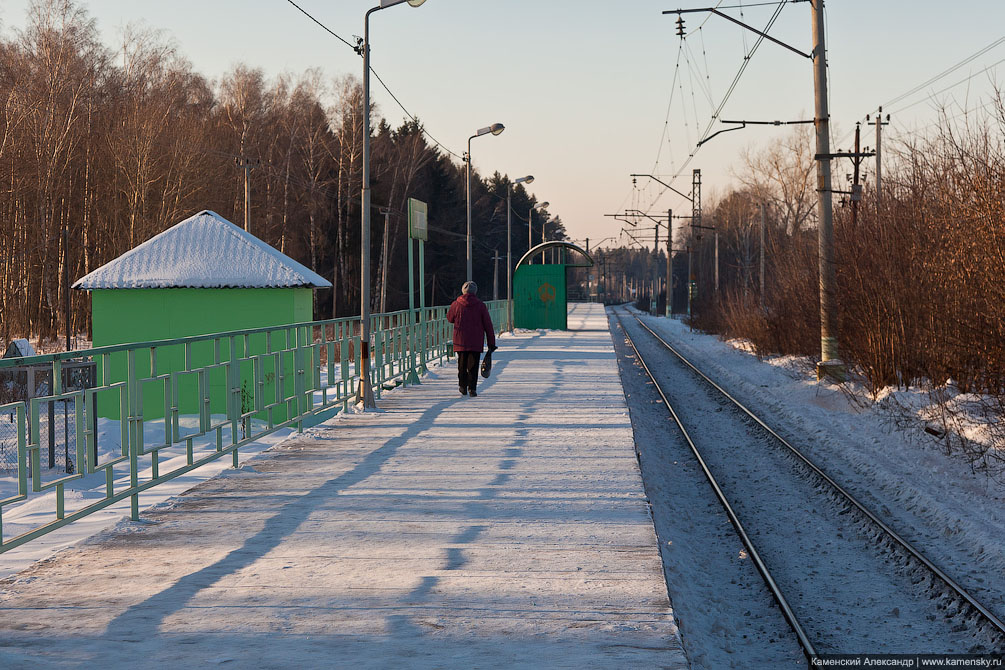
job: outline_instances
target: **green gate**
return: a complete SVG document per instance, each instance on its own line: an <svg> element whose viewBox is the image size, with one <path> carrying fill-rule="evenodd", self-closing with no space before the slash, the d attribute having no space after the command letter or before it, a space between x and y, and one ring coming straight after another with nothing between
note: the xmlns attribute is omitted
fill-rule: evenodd
<svg viewBox="0 0 1005 670"><path fill-rule="evenodd" d="M519 265L514 275L513 295L514 305L514 323L516 327L531 329L547 329L566 330L567 325L566 267L563 263L553 265Z"/></svg>

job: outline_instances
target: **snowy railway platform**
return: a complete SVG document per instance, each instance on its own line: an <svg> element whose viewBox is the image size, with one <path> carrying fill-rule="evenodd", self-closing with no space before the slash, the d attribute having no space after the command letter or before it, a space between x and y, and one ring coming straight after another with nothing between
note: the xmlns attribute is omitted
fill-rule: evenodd
<svg viewBox="0 0 1005 670"><path fill-rule="evenodd" d="M687 668L667 596L657 543L634 453L632 433L603 306L578 304L570 311L568 332L529 332L502 339L491 378L482 381L478 398L459 397L452 368L440 368L420 385L385 395L379 412L344 416L308 431L144 514L139 524L126 521L5 581L0 599L0 668L64 667L421 668Z"/></svg>

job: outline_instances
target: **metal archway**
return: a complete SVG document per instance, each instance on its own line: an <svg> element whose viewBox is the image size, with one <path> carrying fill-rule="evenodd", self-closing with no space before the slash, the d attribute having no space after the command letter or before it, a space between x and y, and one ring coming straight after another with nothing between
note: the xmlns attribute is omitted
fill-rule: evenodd
<svg viewBox="0 0 1005 670"><path fill-rule="evenodd" d="M532 248L522 256L515 267L513 279L513 296L514 322L517 327L533 329L542 328L563 330L567 328L567 270L571 267L592 267L596 264L585 250L569 242L556 240L542 243ZM550 249L560 249L574 251L580 256L575 263L529 264L529 259Z"/></svg>
<svg viewBox="0 0 1005 670"><path fill-rule="evenodd" d="M588 262L586 263L564 263L568 267L593 267L595 264L591 256L582 248L570 242L556 240L544 242L533 247L520 258L515 268L519 268L524 262L545 250L553 248L567 248L577 252L583 256Z"/></svg>

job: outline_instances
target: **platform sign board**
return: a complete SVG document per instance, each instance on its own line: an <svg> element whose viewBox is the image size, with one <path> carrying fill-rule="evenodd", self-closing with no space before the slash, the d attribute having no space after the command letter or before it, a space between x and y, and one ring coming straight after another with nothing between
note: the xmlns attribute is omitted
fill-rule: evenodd
<svg viewBox="0 0 1005 670"><path fill-rule="evenodd" d="M427 204L414 198L408 198L408 213L409 235L410 238L424 241L428 241L427 210Z"/></svg>

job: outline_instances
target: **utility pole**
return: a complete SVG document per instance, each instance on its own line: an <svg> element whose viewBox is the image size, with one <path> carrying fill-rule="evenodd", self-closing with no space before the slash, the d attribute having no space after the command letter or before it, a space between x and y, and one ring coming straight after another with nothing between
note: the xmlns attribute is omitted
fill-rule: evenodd
<svg viewBox="0 0 1005 670"><path fill-rule="evenodd" d="M651 303L652 307L649 313L656 315L658 308L658 275L659 269L658 262L659 240L659 222L657 221L654 226L654 248L653 253L654 257L653 270L653 286Z"/></svg>
<svg viewBox="0 0 1005 670"><path fill-rule="evenodd" d="M260 160L248 158L244 156L235 157L235 164L244 170L244 186L245 193L244 216L244 231L251 233L250 218L250 170L260 164Z"/></svg>
<svg viewBox="0 0 1005 670"><path fill-rule="evenodd" d="M542 244L546 242L546 222L542 217L541 227L542 225L542 231L541 240ZM542 250L541 255L541 263L546 265L547 259L546 255L548 251Z"/></svg>
<svg viewBox="0 0 1005 670"><path fill-rule="evenodd" d="M818 380L828 376L840 380L844 379L844 366L839 357L836 287L834 252L831 167L831 153L829 143L829 113L827 99L826 49L823 5L825 0L811 0L812 18L815 114L818 206L819 223L818 230L818 258L820 291L821 359L817 367Z"/></svg>
<svg viewBox="0 0 1005 670"><path fill-rule="evenodd" d="M71 312L70 293L69 270L69 234L68 225L65 221L63 229L63 283L65 314L66 346L66 351L71 351ZM30 392L34 395L34 388Z"/></svg>
<svg viewBox="0 0 1005 670"><path fill-rule="evenodd" d="M528 250L534 246L533 244L532 223L533 205L531 205L529 210L528 217ZM533 259L528 257L528 265L533 263Z"/></svg>
<svg viewBox="0 0 1005 670"><path fill-rule="evenodd" d="M860 179L860 166L862 159L860 152L860 124L856 123L853 165L853 173L852 192L850 197L852 210L852 224L853 230L857 229L858 213L858 204L861 197L861 190L859 185Z"/></svg>
<svg viewBox="0 0 1005 670"><path fill-rule="evenodd" d="M876 159L876 200L877 214L881 211L882 191L882 176L881 155L882 133L882 126L888 125L890 114L886 115L885 123L882 118L882 107L880 106L875 120L876 130L875 161Z"/></svg>
<svg viewBox="0 0 1005 670"><path fill-rule="evenodd" d="M380 208L380 213L384 214L384 233L382 245L381 260L382 261L381 274L380 305L380 313L386 313L386 293L388 254L389 222L390 212L390 208ZM411 238L408 242L411 243Z"/></svg>
<svg viewBox="0 0 1005 670"><path fill-rule="evenodd" d="M673 213L672 209L668 209L668 221L667 226L668 228L666 250L667 255L666 268L667 281L666 284L666 303L665 316L669 319L672 315L673 282L672 265Z"/></svg>
<svg viewBox="0 0 1005 670"><path fill-rule="evenodd" d="M714 286L716 295L718 295L720 283L719 282L719 237L718 228L716 225L714 228Z"/></svg>
<svg viewBox="0 0 1005 670"><path fill-rule="evenodd" d="M881 155L882 131L882 108L880 105L876 118L876 143L875 147L876 171L875 180L876 178L876 196L877 212L879 212L881 207L882 191L882 178Z"/></svg>
<svg viewBox="0 0 1005 670"><path fill-rule="evenodd" d="M693 255L692 251L693 247L693 239L687 244L688 272L688 278L687 295L688 299L687 304L687 312L689 324L689 329L691 328L692 304L693 293L692 288L694 284L693 265Z"/></svg>
<svg viewBox="0 0 1005 670"><path fill-rule="evenodd" d="M763 313L765 310L765 238L766 216L765 206L763 202L760 205L760 270L759 274L760 292L760 308Z"/></svg>
<svg viewBox="0 0 1005 670"><path fill-rule="evenodd" d="M713 8L666 10L663 14L678 14L678 34L683 36L683 22L680 18L680 14L694 12L710 12L739 25L801 56L811 58L813 63L815 106L814 122L816 138L817 183L818 203L818 258L820 301L821 339L821 359L817 367L818 379L828 376L837 379L843 379L845 374L844 366L838 356L838 332L835 265L834 264L831 159L836 156L831 153L829 143L829 122L824 15L824 0L809 0L811 8L813 50L809 55Z"/></svg>
<svg viewBox="0 0 1005 670"><path fill-rule="evenodd" d="M494 265L493 288L493 300L496 301L498 300L498 283L498 262L500 258L497 248L494 252Z"/></svg>
<svg viewBox="0 0 1005 670"><path fill-rule="evenodd" d="M702 227L701 218L701 174L700 169L694 169L692 181L692 218L691 220L692 232L696 230L700 231ZM688 245L688 312L689 322L693 315L693 297L696 287L696 279L693 269L693 250L696 239L693 234L692 239Z"/></svg>

